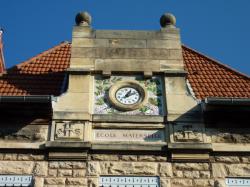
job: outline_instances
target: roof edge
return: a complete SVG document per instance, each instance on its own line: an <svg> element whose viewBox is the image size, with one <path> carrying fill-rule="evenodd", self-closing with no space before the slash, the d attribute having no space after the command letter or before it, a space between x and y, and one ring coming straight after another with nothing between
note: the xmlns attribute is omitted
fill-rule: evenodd
<svg viewBox="0 0 250 187"><path fill-rule="evenodd" d="M237 70L225 64L224 64L217 60L204 54L203 53L196 50L190 47L185 44L182 44L182 47L186 48L198 54L203 56L208 59L220 65L220 66L224 66L222 67L226 68L231 71L247 78L250 79L250 76L247 75L241 72L240 72Z"/></svg>
<svg viewBox="0 0 250 187"><path fill-rule="evenodd" d="M34 95L30 96L0 96L0 103L51 103L52 99L53 101L53 96L49 95Z"/></svg>
<svg viewBox="0 0 250 187"><path fill-rule="evenodd" d="M7 68L9 69L13 68L14 67L20 68L18 67L25 65L29 63L35 59L37 59L43 56L44 55L48 54L49 53L54 50L56 50L56 49L61 47L63 45L70 44L70 42L66 41L62 41L61 43L50 48L49 49L42 52L37 55L34 56L30 58L29 59L22 62L18 64L11 67L11 68Z"/></svg>
<svg viewBox="0 0 250 187"><path fill-rule="evenodd" d="M250 106L250 98L237 98L229 97L231 98L217 97L208 97L204 99L204 103L210 105L222 105L239 106Z"/></svg>

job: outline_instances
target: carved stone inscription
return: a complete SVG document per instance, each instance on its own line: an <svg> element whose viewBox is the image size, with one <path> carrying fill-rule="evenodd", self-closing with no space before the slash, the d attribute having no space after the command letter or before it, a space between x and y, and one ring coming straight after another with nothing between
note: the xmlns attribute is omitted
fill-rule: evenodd
<svg viewBox="0 0 250 187"><path fill-rule="evenodd" d="M174 124L173 127L173 133L174 141L177 142L203 142L203 131L202 127L199 127L199 124L186 124L182 123L184 124Z"/></svg>
<svg viewBox="0 0 250 187"><path fill-rule="evenodd" d="M94 132L94 140L101 141L134 141L153 142L160 142L164 141L164 134L163 130L115 130L99 129L95 129Z"/></svg>
<svg viewBox="0 0 250 187"><path fill-rule="evenodd" d="M73 139L82 140L83 138L84 123L78 122L62 121L64 122L56 122L55 127L55 140L58 139Z"/></svg>

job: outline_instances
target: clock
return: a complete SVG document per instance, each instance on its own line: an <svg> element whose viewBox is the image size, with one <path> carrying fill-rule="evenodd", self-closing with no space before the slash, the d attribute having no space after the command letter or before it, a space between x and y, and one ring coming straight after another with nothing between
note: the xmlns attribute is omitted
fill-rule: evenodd
<svg viewBox="0 0 250 187"><path fill-rule="evenodd" d="M119 110L126 111L135 110L139 108L144 105L147 99L147 93L146 89L137 82L135 81L120 81L116 83L109 89L108 96L109 100L112 106Z"/></svg>

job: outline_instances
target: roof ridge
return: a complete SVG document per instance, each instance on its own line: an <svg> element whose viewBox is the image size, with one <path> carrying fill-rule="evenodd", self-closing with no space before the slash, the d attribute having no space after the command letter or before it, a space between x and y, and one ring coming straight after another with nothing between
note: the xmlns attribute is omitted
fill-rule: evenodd
<svg viewBox="0 0 250 187"><path fill-rule="evenodd" d="M250 76L247 75L241 72L240 72L237 70L227 65L220 62L220 61L206 55L200 52L199 52L196 50L184 44L182 44L182 47L187 48L187 49L192 51L212 61L215 63L216 63L225 68L231 71L240 75L249 79L250 79Z"/></svg>
<svg viewBox="0 0 250 187"><path fill-rule="evenodd" d="M66 41L61 42L60 44L56 45L53 47L49 48L49 49L42 52L37 55L32 57L27 60L20 63L8 69L10 69L14 67L20 68L20 67L25 65L29 63L35 59L38 59L47 54L63 46L63 45L70 44L70 42Z"/></svg>

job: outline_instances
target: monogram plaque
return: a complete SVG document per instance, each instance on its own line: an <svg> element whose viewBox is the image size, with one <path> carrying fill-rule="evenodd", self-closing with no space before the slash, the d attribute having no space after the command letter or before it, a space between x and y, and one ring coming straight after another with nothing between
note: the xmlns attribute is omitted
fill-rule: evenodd
<svg viewBox="0 0 250 187"><path fill-rule="evenodd" d="M174 141L177 142L203 142L204 140L203 135L203 131L201 127L198 126L200 125L194 124L186 124L178 123L173 125L173 133Z"/></svg>
<svg viewBox="0 0 250 187"><path fill-rule="evenodd" d="M61 122L56 122L55 125L55 134L54 139L56 140L61 139L78 140L83 140L83 137L84 123L78 122L65 121Z"/></svg>

